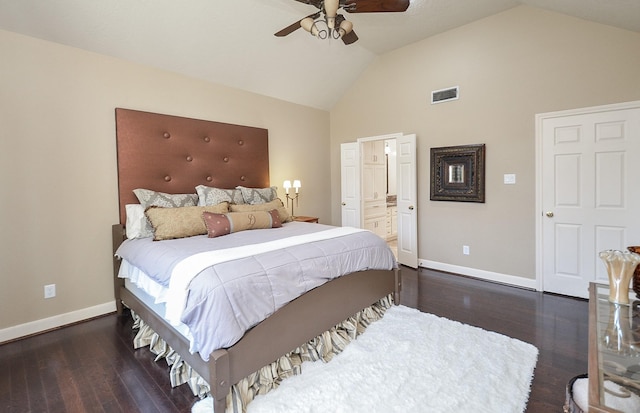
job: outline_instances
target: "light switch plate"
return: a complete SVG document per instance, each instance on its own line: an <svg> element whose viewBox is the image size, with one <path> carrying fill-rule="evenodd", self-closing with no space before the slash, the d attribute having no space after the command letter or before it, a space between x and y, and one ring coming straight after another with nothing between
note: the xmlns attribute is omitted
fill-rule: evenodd
<svg viewBox="0 0 640 413"><path fill-rule="evenodd" d="M504 174L504 184L516 184L516 174Z"/></svg>
<svg viewBox="0 0 640 413"><path fill-rule="evenodd" d="M44 297L45 299L52 298L56 296L56 285L54 284L44 285Z"/></svg>

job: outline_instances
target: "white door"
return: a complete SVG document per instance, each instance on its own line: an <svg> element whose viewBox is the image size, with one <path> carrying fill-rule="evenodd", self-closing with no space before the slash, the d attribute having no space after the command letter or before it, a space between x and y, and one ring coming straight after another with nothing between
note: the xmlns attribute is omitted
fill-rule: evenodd
<svg viewBox="0 0 640 413"><path fill-rule="evenodd" d="M397 236L398 262L409 267L414 268L418 268L417 221L417 179L416 156L416 134L404 135L396 139L397 163Z"/></svg>
<svg viewBox="0 0 640 413"><path fill-rule="evenodd" d="M540 216L541 246L539 244L538 267L542 269L542 290L567 295L587 298L589 281L609 282L606 270L597 253L606 249L626 250L627 245L640 245L640 186L637 181L640 174L640 102L635 102L634 108L616 105L565 112L538 115L537 124L541 148L541 187Z"/></svg>
<svg viewBox="0 0 640 413"><path fill-rule="evenodd" d="M359 228L361 227L361 205L360 182L360 167L359 142L341 144L341 184L342 226L349 226Z"/></svg>

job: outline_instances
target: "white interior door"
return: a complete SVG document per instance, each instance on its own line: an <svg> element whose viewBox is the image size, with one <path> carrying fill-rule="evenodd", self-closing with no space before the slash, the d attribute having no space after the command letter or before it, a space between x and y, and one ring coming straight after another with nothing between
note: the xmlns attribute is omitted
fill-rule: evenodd
<svg viewBox="0 0 640 413"><path fill-rule="evenodd" d="M360 159L359 150L360 144L356 142L341 144L341 202L342 208L341 212L342 218L342 226L349 226L359 228L361 227L361 200L360 177Z"/></svg>
<svg viewBox="0 0 640 413"><path fill-rule="evenodd" d="M396 167L397 175L397 229L398 263L414 268L418 268L417 221L417 179L416 156L416 134L404 135L396 139L397 163Z"/></svg>
<svg viewBox="0 0 640 413"><path fill-rule="evenodd" d="M542 269L542 290L568 295L587 298L589 281L608 282L606 270L597 253L606 249L626 250L627 245L640 245L640 193L637 181L640 169L640 102L636 102L635 107L628 108L617 105L550 114L537 115L541 149L541 241L538 267Z"/></svg>

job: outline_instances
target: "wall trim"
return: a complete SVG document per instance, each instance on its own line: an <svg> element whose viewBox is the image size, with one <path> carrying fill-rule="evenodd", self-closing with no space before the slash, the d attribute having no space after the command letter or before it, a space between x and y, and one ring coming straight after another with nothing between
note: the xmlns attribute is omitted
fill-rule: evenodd
<svg viewBox="0 0 640 413"><path fill-rule="evenodd" d="M530 279L517 276L493 272L467 267L443 263L429 260L419 259L419 267L427 268L437 270L463 275L484 280L506 284L519 287L537 290L537 281L534 279Z"/></svg>
<svg viewBox="0 0 640 413"><path fill-rule="evenodd" d="M111 313L116 311L115 300L109 302L90 307L46 318L10 327L0 330L0 344L9 341L54 329L95 317Z"/></svg>

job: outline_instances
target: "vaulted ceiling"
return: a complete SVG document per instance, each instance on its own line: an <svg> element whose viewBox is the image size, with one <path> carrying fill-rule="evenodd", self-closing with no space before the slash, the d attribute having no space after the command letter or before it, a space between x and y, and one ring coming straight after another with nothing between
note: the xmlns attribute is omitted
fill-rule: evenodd
<svg viewBox="0 0 640 413"><path fill-rule="evenodd" d="M313 6L292 0L55 0L0 0L0 28L34 37L132 61L197 78L321 109L329 110L376 56L445 31L523 4L625 29L640 32L640 0L413 0L405 13L375 13L343 14L351 21L360 40L346 47L340 40L317 40L301 29L285 37L274 37L275 32L317 10Z"/></svg>

